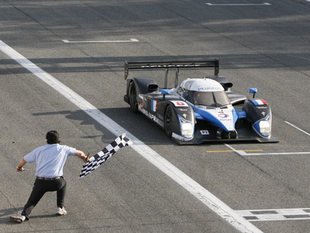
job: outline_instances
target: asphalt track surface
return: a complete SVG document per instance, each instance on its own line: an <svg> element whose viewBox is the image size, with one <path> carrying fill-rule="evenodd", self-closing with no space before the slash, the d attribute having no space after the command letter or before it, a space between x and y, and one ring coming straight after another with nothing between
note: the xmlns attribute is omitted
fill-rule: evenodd
<svg viewBox="0 0 310 233"><path fill-rule="evenodd" d="M309 100L310 74L310 2L301 0L268 1L267 5L256 0L248 1L137 1L26 1L0 1L0 40L82 97L110 118L213 194L237 213L241 210L263 210L267 213L279 213L284 209L289 209L283 220L266 220L250 222L256 229L266 233L306 233L310 231L310 192L309 188L310 148ZM43 144L46 131L56 128L61 134L62 142L94 154L116 136L74 104L2 51L0 55L0 151L0 232L193 232L220 233L241 232L131 148L122 150L103 166L84 179L78 177L82 162L74 158L69 159L64 170L68 184L66 207L69 213L66 217L55 217L55 193L47 193L33 211L30 220L20 225L11 223L8 217L23 207L31 190L34 179L34 165L27 165L24 173L17 173L14 168L22 156L37 146ZM167 138L162 130L141 115L132 114L123 100L126 85L123 75L124 60L140 60L192 59L220 58L220 73L234 81L234 90L245 94L248 87L258 87L260 96L269 101L273 111L273 135L280 141L276 144L210 144L198 146L179 146ZM303 210L303 214L295 212L291 208Z"/></svg>

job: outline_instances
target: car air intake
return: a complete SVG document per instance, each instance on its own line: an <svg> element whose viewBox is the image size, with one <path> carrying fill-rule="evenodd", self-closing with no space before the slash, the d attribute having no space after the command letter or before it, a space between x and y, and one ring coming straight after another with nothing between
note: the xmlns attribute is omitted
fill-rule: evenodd
<svg viewBox="0 0 310 233"><path fill-rule="evenodd" d="M148 92L153 92L158 91L158 87L159 88L157 84L148 84Z"/></svg>

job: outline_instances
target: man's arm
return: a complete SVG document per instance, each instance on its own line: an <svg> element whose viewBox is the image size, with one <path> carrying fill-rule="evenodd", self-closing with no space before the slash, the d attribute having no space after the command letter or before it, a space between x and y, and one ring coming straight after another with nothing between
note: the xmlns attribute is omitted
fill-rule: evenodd
<svg viewBox="0 0 310 233"><path fill-rule="evenodd" d="M84 152L80 150L76 150L75 156L76 155L77 156L85 162L88 162L89 158L89 156L84 153Z"/></svg>
<svg viewBox="0 0 310 233"><path fill-rule="evenodd" d="M21 159L18 164L16 168L17 172L21 172L25 169L23 168L24 166L27 162L23 159Z"/></svg>

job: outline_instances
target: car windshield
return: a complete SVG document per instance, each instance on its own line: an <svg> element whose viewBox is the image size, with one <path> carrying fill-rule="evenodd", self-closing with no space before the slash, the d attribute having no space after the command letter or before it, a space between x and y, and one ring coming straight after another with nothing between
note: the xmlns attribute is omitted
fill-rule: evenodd
<svg viewBox="0 0 310 233"><path fill-rule="evenodd" d="M194 104L195 105L199 105L211 107L220 107L228 105L230 103L225 91L207 92L189 91L187 100Z"/></svg>

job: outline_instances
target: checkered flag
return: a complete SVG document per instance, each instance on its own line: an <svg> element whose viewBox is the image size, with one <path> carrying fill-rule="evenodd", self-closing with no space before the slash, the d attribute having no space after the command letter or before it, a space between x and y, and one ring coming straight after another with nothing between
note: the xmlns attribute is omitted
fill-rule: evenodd
<svg viewBox="0 0 310 233"><path fill-rule="evenodd" d="M128 138L127 138L125 134L121 134L123 135L118 136L115 140L108 145L102 150L95 155L90 158L88 162L84 164L82 169L80 173L81 178L86 176L96 169L102 164L108 160L111 157L121 148L127 146L132 145L132 141Z"/></svg>

